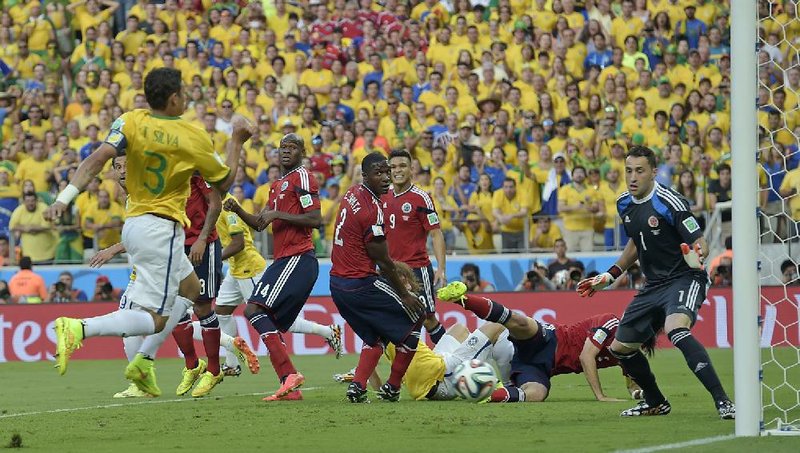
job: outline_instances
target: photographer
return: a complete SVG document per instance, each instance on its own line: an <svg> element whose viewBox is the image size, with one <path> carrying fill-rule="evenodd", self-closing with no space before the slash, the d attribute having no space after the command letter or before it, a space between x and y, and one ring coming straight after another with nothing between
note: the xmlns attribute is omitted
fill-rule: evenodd
<svg viewBox="0 0 800 453"><path fill-rule="evenodd" d="M585 269L583 265L579 260L571 263L569 267L561 270L556 273L553 279L553 283L558 291L563 291L574 290L579 282L584 278Z"/></svg>
<svg viewBox="0 0 800 453"><path fill-rule="evenodd" d="M637 261L627 269L628 270L613 283L612 287L615 288L641 289L646 283L646 279Z"/></svg>
<svg viewBox="0 0 800 453"><path fill-rule="evenodd" d="M487 281L480 278L480 270L474 263L465 263L462 267L460 272L461 276L461 281L466 285L469 292L495 292L495 287Z"/></svg>
<svg viewBox="0 0 800 453"><path fill-rule="evenodd" d="M720 261L719 265L717 265L712 274L712 281L714 286L732 286L732 258L725 257Z"/></svg>
<svg viewBox="0 0 800 453"><path fill-rule="evenodd" d="M96 285L93 299L91 300L94 302L118 302L120 298L120 292L118 289L114 289L110 282L109 278L105 276L99 276L96 281Z"/></svg>
<svg viewBox="0 0 800 453"><path fill-rule="evenodd" d="M531 270L527 272L520 283L516 286L515 291L554 291L557 289L555 284L547 278L547 267L537 262L531 266Z"/></svg>
<svg viewBox="0 0 800 453"><path fill-rule="evenodd" d="M49 301L53 303L80 302L86 302L88 299L84 291L77 289L73 289L73 283L74 279L71 273L66 270L59 275L59 280L50 286Z"/></svg>

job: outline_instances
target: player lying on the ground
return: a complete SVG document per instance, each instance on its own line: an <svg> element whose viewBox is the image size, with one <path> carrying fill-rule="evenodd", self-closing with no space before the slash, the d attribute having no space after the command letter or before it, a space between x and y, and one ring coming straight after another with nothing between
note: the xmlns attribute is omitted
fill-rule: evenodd
<svg viewBox="0 0 800 453"><path fill-rule="evenodd" d="M467 360L478 359L486 361L491 357L498 366L501 382L508 383L513 346L508 340L508 332L501 324L487 323L476 331L470 332L465 325L456 324L449 328L432 350L421 339L418 344L416 353L410 364L403 381L414 400L450 400L456 398L455 383L450 377L457 366ZM404 263L395 261L398 274L410 292L420 295L421 301L426 297L420 291L420 285L414 269ZM370 379L371 386L377 389L383 384L376 370ZM395 357L395 347L390 343L385 349L385 355L392 362Z"/></svg>
<svg viewBox="0 0 800 453"><path fill-rule="evenodd" d="M614 314L596 315L571 325L554 325L543 323L511 311L499 303L484 297L468 294L466 285L461 282L453 282L436 292L440 299L456 303L485 320L501 324L508 329L510 342L514 345L514 353L511 363L511 380L514 386L496 389L490 397L490 402L541 402L548 397L551 385L550 378L555 375L573 373L583 373L597 401L623 401L604 395L597 369L619 365L618 361L612 356L608 348L614 336L619 321ZM646 346L652 348L652 344Z"/></svg>
<svg viewBox="0 0 800 453"><path fill-rule="evenodd" d="M640 351L640 345L651 340L662 326L670 340L683 354L688 366L712 397L719 416L723 419L735 419L735 406L727 395L704 347L692 334L690 330L705 299L709 278L701 263L708 249L701 227L689 208L688 202L677 192L656 182L656 158L653 151L644 146L633 146L628 152L625 165L627 190L617 200L617 209L629 239L618 261L605 272L593 278L582 280L576 289L581 296L590 296L610 285L638 259L647 282L626 309L610 349L625 370L644 390L645 399L636 406L622 412L621 416L640 416L667 415L671 410L671 405L660 391L647 359Z"/></svg>

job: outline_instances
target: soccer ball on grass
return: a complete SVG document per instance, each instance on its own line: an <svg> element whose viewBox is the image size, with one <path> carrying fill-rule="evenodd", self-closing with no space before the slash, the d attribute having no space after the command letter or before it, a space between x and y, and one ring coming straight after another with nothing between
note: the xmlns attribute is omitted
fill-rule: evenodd
<svg viewBox="0 0 800 453"><path fill-rule="evenodd" d="M494 368L486 362L476 359L465 361L456 367L453 373L453 378L455 385L455 390L458 395L463 398L470 401L481 401L490 396L498 381Z"/></svg>

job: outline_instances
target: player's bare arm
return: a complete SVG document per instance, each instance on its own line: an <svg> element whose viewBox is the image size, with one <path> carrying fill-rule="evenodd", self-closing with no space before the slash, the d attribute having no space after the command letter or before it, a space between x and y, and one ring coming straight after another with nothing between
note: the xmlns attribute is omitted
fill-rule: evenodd
<svg viewBox="0 0 800 453"><path fill-rule="evenodd" d="M262 231L265 227L260 227L260 220L263 213L268 211L267 207L259 214L253 214L244 210L235 199L229 198L224 203L223 208L227 211L232 212L238 216L245 224L257 231Z"/></svg>
<svg viewBox="0 0 800 453"><path fill-rule="evenodd" d="M263 230L265 228L275 220L281 220L301 227L318 228L322 226L322 218L321 211L318 209L299 214L291 214L286 212L275 210L266 210L266 209L259 214L259 230Z"/></svg>
<svg viewBox="0 0 800 453"><path fill-rule="evenodd" d="M588 337L585 341L584 346L580 354L579 358L583 371L584 376L592 391L598 401L613 402L624 401L619 399L605 396L602 389L596 364L596 358L600 350Z"/></svg>
<svg viewBox="0 0 800 453"><path fill-rule="evenodd" d="M44 218L51 221L60 217L65 211L68 205L89 183L94 178L101 172L108 160L113 158L117 153L116 149L109 144L103 143L98 149L81 162L68 186L59 195L55 202L44 211Z"/></svg>
<svg viewBox="0 0 800 453"><path fill-rule="evenodd" d="M224 261L244 250L245 245L244 238L244 234L239 233L237 234L231 234L231 238L229 244L225 247L223 249L221 253L221 259Z"/></svg>
<svg viewBox="0 0 800 453"><path fill-rule="evenodd" d="M204 224L198 237L191 247L189 254L189 258L194 266L198 266L202 261L206 246L208 237L215 225L222 210L222 203L220 195L217 191L211 190L205 197L208 203L208 209Z"/></svg>
<svg viewBox="0 0 800 453"><path fill-rule="evenodd" d="M610 285L626 271L637 259L637 250L634 241L629 241L618 260L606 271L594 277L582 279L577 285L576 290L581 297L589 297L593 296L595 292L604 289Z"/></svg>
<svg viewBox="0 0 800 453"><path fill-rule="evenodd" d="M429 232L432 242L433 249L437 262L437 267L434 276L434 286L437 288L446 284L446 246L443 233L442 233L441 229L434 229Z"/></svg>
<svg viewBox="0 0 800 453"><path fill-rule="evenodd" d="M379 266L381 274L387 278L395 291L399 294L404 305L415 312L420 313L423 311L424 307L421 301L407 290L402 280L398 274L395 264L389 257L388 247L385 240L373 240L365 244L366 252L370 259Z"/></svg>
<svg viewBox="0 0 800 453"><path fill-rule="evenodd" d="M89 263L90 267L94 268L98 268L108 262L116 256L121 253L126 252L124 245L120 242L98 252L90 259Z"/></svg>
<svg viewBox="0 0 800 453"><path fill-rule="evenodd" d="M248 120L240 115L234 115L231 121L233 129L232 135L226 146L227 150L227 154L225 164L229 167L230 171L228 175L225 179L212 183L212 187L216 188L221 197L229 190L234 181L241 160L243 149L243 144L253 135L253 127Z"/></svg>

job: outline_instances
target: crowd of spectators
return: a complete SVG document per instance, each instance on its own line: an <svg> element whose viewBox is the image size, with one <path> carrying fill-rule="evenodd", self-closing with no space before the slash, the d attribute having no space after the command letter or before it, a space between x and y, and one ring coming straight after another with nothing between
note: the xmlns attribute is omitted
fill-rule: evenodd
<svg viewBox="0 0 800 453"><path fill-rule="evenodd" d="M231 192L252 210L264 207L270 184L280 176L276 146L281 135L293 131L305 138L308 166L321 187L324 226L318 238L320 252L332 237L339 198L360 179L359 162L368 152L406 148L412 155L415 182L434 197L449 250L462 248L474 253L552 249L560 237L573 253L619 247L627 239L616 218L615 198L624 190L624 154L633 143L651 147L659 154L658 181L683 193L698 216L705 217L720 202L730 200L730 0L297 0L34 1L6 0L0 18L0 69L4 75L0 104L0 212L11 212L7 227L24 254L37 264L82 261L85 253L117 242L124 219L124 196L109 167L75 202L72 210L54 225L45 223L40 214L81 161L100 145L117 117L127 110L146 107L142 79L151 69L163 66L181 69L190 101L184 118L211 134L216 148L223 153L235 112L257 124L257 132L246 146L246 158ZM762 207L775 234L769 240L798 236L794 222L800 219L798 152L800 76L796 46L799 28L795 0L760 0L759 119L761 126Z"/></svg>

